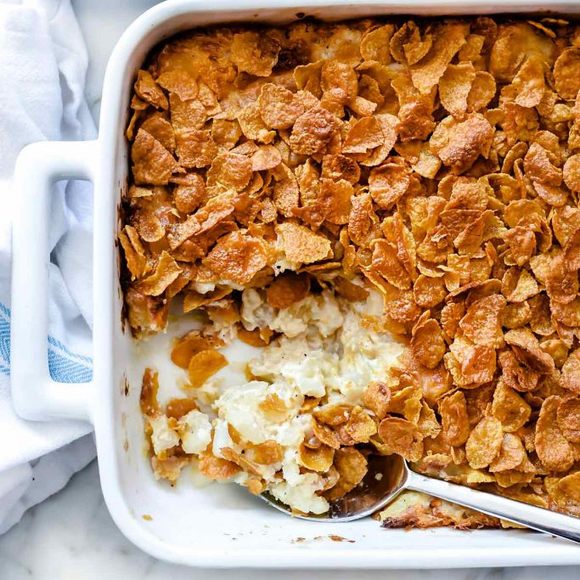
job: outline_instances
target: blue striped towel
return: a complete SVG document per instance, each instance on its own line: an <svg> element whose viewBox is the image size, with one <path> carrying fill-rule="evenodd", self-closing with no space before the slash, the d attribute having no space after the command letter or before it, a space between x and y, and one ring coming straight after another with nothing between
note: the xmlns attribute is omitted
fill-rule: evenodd
<svg viewBox="0 0 580 580"><path fill-rule="evenodd" d="M18 521L25 510L62 488L74 472L80 469L94 457L95 452L89 425L68 421L45 423L23 421L14 414L10 397L10 322L11 217L18 194L12 182L14 163L19 152L26 144L41 140L77 140L95 138L96 130L84 97L84 86L88 61L85 46L69 0L0 0L0 166L0 328L0 534ZM92 375L91 346L91 191L87 184L59 182L55 185L50 220L49 310L50 330L47 347L49 368L54 379L62 382L79 383L89 381ZM81 383L69 388L84 388Z"/></svg>

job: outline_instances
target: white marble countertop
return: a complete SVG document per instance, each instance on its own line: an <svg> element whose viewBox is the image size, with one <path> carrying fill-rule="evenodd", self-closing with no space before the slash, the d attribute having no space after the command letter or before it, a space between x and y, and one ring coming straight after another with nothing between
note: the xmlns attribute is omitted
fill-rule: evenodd
<svg viewBox="0 0 580 580"><path fill-rule="evenodd" d="M267 580L274 575L268 571L222 571L194 570L161 562L143 553L124 538L111 519L104 503L98 479L97 467L94 463L70 481L66 489L41 505L31 510L15 528L0 538L0 580L20 580L26 578L36 580L134 580L228 579L245 580ZM153 0L73 0L89 49L91 64L87 81L87 95L92 111L97 115L99 110L101 86L108 55L120 34L136 16L157 2ZM575 580L580 576L579 568L555 567L551 568L527 568L471 570L338 572L334 571L300 572L275 572L277 580L312 578L319 580L375 579L470 580L542 580L548 575L555 580Z"/></svg>

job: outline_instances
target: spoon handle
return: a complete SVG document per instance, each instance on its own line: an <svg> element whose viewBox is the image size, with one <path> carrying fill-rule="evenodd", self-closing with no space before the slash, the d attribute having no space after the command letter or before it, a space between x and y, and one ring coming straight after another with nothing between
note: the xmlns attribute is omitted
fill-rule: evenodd
<svg viewBox="0 0 580 580"><path fill-rule="evenodd" d="M405 488L425 493L484 513L546 533L580 543L580 518L568 516L497 495L421 475L410 471Z"/></svg>

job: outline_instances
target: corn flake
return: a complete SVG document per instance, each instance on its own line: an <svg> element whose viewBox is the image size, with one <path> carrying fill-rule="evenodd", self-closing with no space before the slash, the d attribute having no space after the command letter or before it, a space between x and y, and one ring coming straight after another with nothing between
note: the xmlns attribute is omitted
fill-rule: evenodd
<svg viewBox="0 0 580 580"><path fill-rule="evenodd" d="M504 238L509 245L511 256L516 265L520 267L524 266L534 254L536 250L536 237L535 233L531 228L524 226L517 226L514 228L509 230L504 236Z"/></svg>
<svg viewBox="0 0 580 580"><path fill-rule="evenodd" d="M325 425L328 425L332 427L336 427L343 424L347 421L353 406L345 403L346 404L329 404L316 408L313 413L316 420Z"/></svg>
<svg viewBox="0 0 580 580"><path fill-rule="evenodd" d="M189 412L198 408L196 401L192 398L175 398L170 400L167 404L165 409L165 413L169 418L173 418L178 420Z"/></svg>
<svg viewBox="0 0 580 580"><path fill-rule="evenodd" d="M561 383L563 387L571 391L577 395L580 395L580 347L570 354L570 355L562 367Z"/></svg>
<svg viewBox="0 0 580 580"><path fill-rule="evenodd" d="M339 479L335 486L325 493L325 497L331 501L339 499L353 489L362 481L368 470L366 458L362 453L353 447L345 447L336 451L334 457L334 466L339 474Z"/></svg>
<svg viewBox="0 0 580 580"><path fill-rule="evenodd" d="M282 86L268 83L262 86L261 92L258 101L260 114L264 122L268 128L277 129L285 129L291 127L300 115L304 113L304 107L295 94Z"/></svg>
<svg viewBox="0 0 580 580"><path fill-rule="evenodd" d="M443 278L437 278L431 277L421 274L416 279L413 286L414 299L418 305L424 308L432 308L443 302L443 301L447 295L447 290L445 286L445 282Z"/></svg>
<svg viewBox="0 0 580 580"><path fill-rule="evenodd" d="M310 470L323 473L328 471L332 466L335 453L334 449L324 444L317 448L309 448L304 443L299 447L298 454L298 463L302 466Z"/></svg>
<svg viewBox="0 0 580 580"><path fill-rule="evenodd" d="M327 238L315 233L303 226L290 222L285 222L276 227L279 241L287 259L292 262L303 264L308 264L323 260L329 257L331 252L331 245Z"/></svg>
<svg viewBox="0 0 580 580"><path fill-rule="evenodd" d="M423 453L423 446L422 435L415 424L408 420L396 417L386 417L380 422L378 430L379 435L384 445L382 448L384 453L389 454L397 454L402 456L409 461L418 461L421 457Z"/></svg>
<svg viewBox="0 0 580 580"><path fill-rule="evenodd" d="M476 344L493 346L495 348L500 348L503 344L503 335L501 325L503 311L506 305L506 300L500 295L494 294L475 301L470 305L464 317L460 320L459 325L465 336L467 338Z"/></svg>
<svg viewBox="0 0 580 580"><path fill-rule="evenodd" d="M284 309L301 300L308 295L310 288L310 279L308 275L289 272L278 276L266 290L266 298L268 303L275 308Z"/></svg>
<svg viewBox="0 0 580 580"><path fill-rule="evenodd" d="M217 153L217 146L212 138L210 130L201 130L193 129L180 132L176 134L176 152L180 165L187 168L204 168L210 166Z"/></svg>
<svg viewBox="0 0 580 580"><path fill-rule="evenodd" d="M493 128L483 116L477 113L471 113L464 121L458 122L452 117L448 117L439 124L431 136L430 143L431 152L438 156L445 166L450 167L455 173L461 173L470 168L479 156L488 157L492 143L493 135Z"/></svg>
<svg viewBox="0 0 580 580"><path fill-rule="evenodd" d="M272 170L272 174L274 178L274 182L272 200L277 210L285 217L290 217L294 215L294 210L298 207L299 201L299 189L296 176L283 162Z"/></svg>
<svg viewBox="0 0 580 580"><path fill-rule="evenodd" d="M560 492L570 500L576 504L580 503L580 471L576 472L568 475L559 480L558 484L558 488Z"/></svg>
<svg viewBox="0 0 580 580"><path fill-rule="evenodd" d="M342 150L343 154L366 154L383 143L383 133L380 123L376 117L363 117L352 124L347 134L343 143Z"/></svg>
<svg viewBox="0 0 580 580"><path fill-rule="evenodd" d="M137 335L159 332L164 329L167 323L168 311L168 302L160 300L152 296L147 296L132 286L126 293L125 300L127 307L127 318L131 327Z"/></svg>
<svg viewBox="0 0 580 580"><path fill-rule="evenodd" d="M578 72L580 69L580 49L575 48L569 48L563 51L555 62L553 71L555 84L555 87L561 97L568 100L574 100L580 88L580 83L578 80Z"/></svg>
<svg viewBox="0 0 580 580"><path fill-rule="evenodd" d="M557 420L558 426L566 439L572 443L580 443L580 400L576 399L569 399L562 401L557 410Z"/></svg>
<svg viewBox="0 0 580 580"><path fill-rule="evenodd" d="M460 23L453 23L445 26L441 26L435 31L434 38L432 45L426 55L415 64L411 66L411 75L413 84L421 94L426 94L437 84L443 75L454 56L465 43L468 31L468 27L464 24Z"/></svg>
<svg viewBox="0 0 580 580"><path fill-rule="evenodd" d="M270 439L258 444L253 444L245 450L245 454L249 461L261 465L268 465L279 464L283 458L283 448L277 441Z"/></svg>
<svg viewBox="0 0 580 580"><path fill-rule="evenodd" d="M580 227L577 227L567 240L564 246L564 257L568 270L571 271L580 270Z"/></svg>
<svg viewBox="0 0 580 580"><path fill-rule="evenodd" d="M374 420L365 409L359 406L355 406L351 411L346 422L339 427L338 432L339 439L343 445L352 445L360 443L368 443L371 437L377 433L377 426Z"/></svg>
<svg viewBox="0 0 580 580"><path fill-rule="evenodd" d="M183 100L176 94L170 94L170 117L172 125L176 134L191 130L192 131L202 129L207 121L207 111L201 102L197 99Z"/></svg>
<svg viewBox="0 0 580 580"><path fill-rule="evenodd" d="M481 469L489 466L500 453L503 441L503 432L501 422L496 418L492 416L482 418L471 432L465 446L466 456L470 466L474 469Z"/></svg>
<svg viewBox="0 0 580 580"><path fill-rule="evenodd" d="M552 257L547 275L545 279L546 291L551 301L562 303L571 303L578 295L579 287L577 271L570 270L570 262L561 254L557 254Z"/></svg>
<svg viewBox="0 0 580 580"><path fill-rule="evenodd" d="M156 80L158 84L170 93L170 99L174 94L184 101L194 99L198 96L199 90L199 86L194 74L178 66L176 67L163 70Z"/></svg>
<svg viewBox="0 0 580 580"><path fill-rule="evenodd" d="M144 294L150 296L160 296L165 290L181 273L181 269L170 254L164 250L160 256L154 270L150 275L139 282L139 289Z"/></svg>
<svg viewBox="0 0 580 580"><path fill-rule="evenodd" d="M506 343L512 346L512 349L517 359L535 371L548 374L554 371L555 367L553 359L541 350L537 338L527 329L517 329L508 331L504 336Z"/></svg>
<svg viewBox="0 0 580 580"><path fill-rule="evenodd" d="M446 351L446 346L441 328L438 322L432 318L428 318L430 311L426 311L427 318L420 319L413 328L411 342L411 348L416 359L425 366L432 369L436 367L442 359Z"/></svg>
<svg viewBox="0 0 580 580"><path fill-rule="evenodd" d="M372 169L369 176L369 191L373 199L380 209L390 209L407 191L411 182L411 175L409 169L404 165L397 163L387 163L377 168Z"/></svg>
<svg viewBox="0 0 580 580"><path fill-rule="evenodd" d="M439 94L441 103L450 114L457 118L462 118L468 110L468 99L476 74L472 63L461 63L456 65L449 65L440 80L439 85Z"/></svg>
<svg viewBox="0 0 580 580"><path fill-rule="evenodd" d="M232 188L239 191L245 188L248 184L252 176L253 165L252 161L246 156L231 152L221 154L214 158L207 173L207 184L211 186L218 183L226 188Z"/></svg>
<svg viewBox="0 0 580 580"><path fill-rule="evenodd" d="M470 427L465 396L462 391L457 391L439 400L438 405L438 410L441 417L443 437L448 444L457 447L463 445L468 439L470 432Z"/></svg>
<svg viewBox="0 0 580 580"><path fill-rule="evenodd" d="M561 398L557 396L550 396L544 400L540 412L536 425L535 438L535 448L539 458L546 469L555 472L565 472L574 464L574 455L572 446L564 436L557 422L557 412L559 407L562 402Z"/></svg>
<svg viewBox="0 0 580 580"><path fill-rule="evenodd" d="M168 102L167 98L151 74L151 73L145 70L139 70L137 74L137 79L134 86L135 92L144 102L148 103L158 109L168 109Z"/></svg>
<svg viewBox="0 0 580 580"><path fill-rule="evenodd" d="M446 367L450 372L455 383L459 386L465 388L473 388L482 384L490 382L493 378L496 368L496 356L495 349L487 345L478 345L472 344L464 339L456 337L454 341L449 345L449 352L445 354L444 358Z"/></svg>
<svg viewBox="0 0 580 580"><path fill-rule="evenodd" d="M452 302L445 305L441 312L441 323L442 329L446 337L449 341L455 337L459 324L459 323L465 312L465 305L460 302Z"/></svg>
<svg viewBox="0 0 580 580"><path fill-rule="evenodd" d="M364 407L371 410L378 419L383 419L386 415L390 407L391 396L391 392L389 388L386 384L379 382L371 382L364 391L362 396L362 400Z"/></svg>
<svg viewBox="0 0 580 580"><path fill-rule="evenodd" d="M173 153L175 149L175 137L173 128L170 122L160 113L149 116L141 125L140 128L150 134L166 148L171 153Z"/></svg>
<svg viewBox="0 0 580 580"><path fill-rule="evenodd" d="M580 297L576 297L573 301L566 303L562 303L551 300L550 305L553 318L562 324L571 327L575 327L580 326Z"/></svg>
<svg viewBox="0 0 580 580"><path fill-rule="evenodd" d="M290 136L289 143L290 147L295 153L305 155L312 155L317 153L326 147L339 127L339 120L331 113L327 110L320 107L313 107L299 116L294 125Z"/></svg>
<svg viewBox="0 0 580 580"><path fill-rule="evenodd" d="M504 275L502 279L502 293L509 302L523 302L539 293L540 289L536 281L531 275L528 270L516 267L511 267Z"/></svg>
<svg viewBox="0 0 580 580"><path fill-rule="evenodd" d="M340 154L335 154L333 155L324 155L322 163L322 170L321 177L330 179L337 181L343 179L354 185L359 181L361 172L357 162L350 158Z"/></svg>
<svg viewBox="0 0 580 580"><path fill-rule="evenodd" d="M491 412L502 424L504 431L509 433L517 431L527 423L531 415L531 407L516 391L509 386L505 380L500 380L494 392Z"/></svg>
<svg viewBox="0 0 580 580"><path fill-rule="evenodd" d="M312 424L314 436L323 444L335 450L339 449L341 445L339 437L335 431L326 425L322 424L315 420L314 419Z"/></svg>
<svg viewBox="0 0 580 580"><path fill-rule="evenodd" d="M264 242L254 237L237 232L233 232L220 239L205 259L204 263L217 277L239 284L247 284L267 263L267 257Z"/></svg>
<svg viewBox="0 0 580 580"><path fill-rule="evenodd" d="M522 441L517 435L510 433L504 433L503 438L498 456L492 462L489 467L490 473L501 472L505 472L519 467L527 458L527 456Z"/></svg>
<svg viewBox="0 0 580 580"><path fill-rule="evenodd" d="M423 140L429 137L436 125L432 113L432 107L423 100L413 100L413 101L402 104L397 113L399 121L397 128L399 138L401 142L405 142L417 139Z"/></svg>
<svg viewBox="0 0 580 580"><path fill-rule="evenodd" d="M375 241L372 257L372 269L376 272L391 284L397 288L405 290L411 287L411 279L406 269L399 259L398 252L396 246L383 239Z"/></svg>
<svg viewBox="0 0 580 580"><path fill-rule="evenodd" d="M271 145L263 145L251 156L252 171L262 171L276 168L282 161L281 155L278 149Z"/></svg>
<svg viewBox="0 0 580 580"><path fill-rule="evenodd" d="M242 132L245 137L250 140L254 140L266 144L271 143L274 139L276 135L275 131L269 129L261 117L259 105L256 103L251 103L244 108L237 116L237 120L240 126Z"/></svg>
<svg viewBox="0 0 580 580"><path fill-rule="evenodd" d="M563 178L565 183L570 190L574 192L580 192L580 154L576 154L568 158L565 163L563 169Z"/></svg>
<svg viewBox="0 0 580 580"><path fill-rule="evenodd" d="M149 268L145 251L136 230L131 225L127 225L119 233L119 240L123 248L127 267L133 279L137 279L145 275Z"/></svg>
<svg viewBox="0 0 580 580"><path fill-rule="evenodd" d="M540 104L544 96L545 88L545 66L543 61L539 58L532 57L525 60L513 80L511 86L514 90L515 96L514 102L521 107L530 108L535 107Z"/></svg>
<svg viewBox="0 0 580 580"><path fill-rule="evenodd" d="M192 331L175 341L171 353L171 359L174 364L184 369L188 368L192 356L204 350L208 350L218 348L224 346L224 342L217 336L203 336L197 331Z"/></svg>
<svg viewBox="0 0 580 580"><path fill-rule="evenodd" d="M211 349L202 350L193 355L190 360L188 366L189 385L194 388L199 388L212 376L228 364L227 360L222 354L215 350Z"/></svg>
<svg viewBox="0 0 580 580"><path fill-rule="evenodd" d="M390 49L389 45L391 38L395 32L395 26L391 24L387 24L373 29L365 33L360 42L360 52L363 59L370 61L375 61L385 65L390 63L391 59Z"/></svg>
<svg viewBox="0 0 580 580"><path fill-rule="evenodd" d="M172 175L177 169L177 163L169 151L156 139L144 130L140 129L137 134L131 148L132 171L136 184L142 184L163 185L168 183Z"/></svg>
<svg viewBox="0 0 580 580"><path fill-rule="evenodd" d="M239 33L234 35L231 45L231 57L232 61L238 68L239 72L246 72L251 75L262 77L268 77L272 72L273 67L277 64L280 47L277 41L268 35L252 31Z"/></svg>

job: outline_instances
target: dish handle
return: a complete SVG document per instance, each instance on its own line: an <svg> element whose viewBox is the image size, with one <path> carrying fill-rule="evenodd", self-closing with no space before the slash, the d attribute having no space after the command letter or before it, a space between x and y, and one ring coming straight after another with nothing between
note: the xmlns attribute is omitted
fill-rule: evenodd
<svg viewBox="0 0 580 580"><path fill-rule="evenodd" d="M79 142L42 142L29 145L22 150L16 162L14 182L18 197L13 223L13 231L11 350L11 384L13 404L17 413L25 419L43 421L66 418L90 421L90 400L94 391L92 383L62 383L51 379L48 363L48 270L49 258L48 241L51 186L57 181L65 179L77 179L93 181L93 164L97 158L96 141Z"/></svg>

